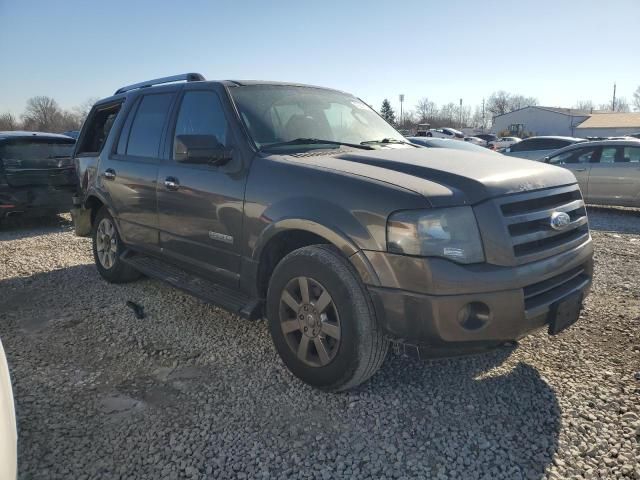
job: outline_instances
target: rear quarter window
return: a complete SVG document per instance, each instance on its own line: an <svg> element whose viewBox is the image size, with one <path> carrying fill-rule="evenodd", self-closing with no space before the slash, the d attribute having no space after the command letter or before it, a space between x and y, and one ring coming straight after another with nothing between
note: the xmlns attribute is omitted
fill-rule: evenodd
<svg viewBox="0 0 640 480"><path fill-rule="evenodd" d="M120 110L123 102L118 103L97 107L91 112L81 135L76 151L76 155L98 155L102 150Z"/></svg>

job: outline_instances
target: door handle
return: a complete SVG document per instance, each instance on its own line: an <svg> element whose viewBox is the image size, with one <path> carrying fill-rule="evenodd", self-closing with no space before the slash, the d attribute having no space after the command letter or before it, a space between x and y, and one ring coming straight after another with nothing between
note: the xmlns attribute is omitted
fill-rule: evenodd
<svg viewBox="0 0 640 480"><path fill-rule="evenodd" d="M116 177L116 173L113 169L109 168L110 169L106 169L103 173L103 177L108 180L114 180Z"/></svg>
<svg viewBox="0 0 640 480"><path fill-rule="evenodd" d="M578 168L580 169L575 169L576 172L583 172L587 170L586 168Z"/></svg>
<svg viewBox="0 0 640 480"><path fill-rule="evenodd" d="M177 178L173 177L166 177L164 181L165 188L168 190L174 191L179 189L180 184Z"/></svg>

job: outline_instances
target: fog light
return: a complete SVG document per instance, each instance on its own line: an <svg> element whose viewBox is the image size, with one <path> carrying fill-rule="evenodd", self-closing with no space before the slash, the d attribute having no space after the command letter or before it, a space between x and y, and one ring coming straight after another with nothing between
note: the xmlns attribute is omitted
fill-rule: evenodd
<svg viewBox="0 0 640 480"><path fill-rule="evenodd" d="M488 323L490 316L490 310L488 306L481 302L471 302L461 309L458 314L458 320L462 327L468 330L478 330Z"/></svg>

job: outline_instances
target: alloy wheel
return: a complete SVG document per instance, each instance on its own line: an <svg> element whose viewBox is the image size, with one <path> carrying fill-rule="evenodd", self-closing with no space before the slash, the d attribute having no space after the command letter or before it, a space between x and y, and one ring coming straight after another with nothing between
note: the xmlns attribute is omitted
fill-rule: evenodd
<svg viewBox="0 0 640 480"><path fill-rule="evenodd" d="M108 218L103 218L98 225L96 237L96 249L99 261L105 269L110 269L115 263L118 245L117 244L117 237L115 227L112 221Z"/></svg>
<svg viewBox="0 0 640 480"><path fill-rule="evenodd" d="M279 314L281 328L288 345L298 359L308 365L315 367L322 367L328 365L336 355L340 346L341 328L338 312L331 296L325 287L312 278L302 276L291 279L281 293Z"/></svg>

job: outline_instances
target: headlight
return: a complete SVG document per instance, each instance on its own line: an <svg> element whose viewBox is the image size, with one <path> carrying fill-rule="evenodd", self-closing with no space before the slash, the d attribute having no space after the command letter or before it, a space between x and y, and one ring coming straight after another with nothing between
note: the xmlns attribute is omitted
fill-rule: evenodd
<svg viewBox="0 0 640 480"><path fill-rule="evenodd" d="M434 256L446 258L461 263L478 263L484 261L484 254L481 240L474 213L471 207L453 207L441 209L409 211L403 211L390 215L387 224L387 248L388 252L419 256Z"/></svg>

